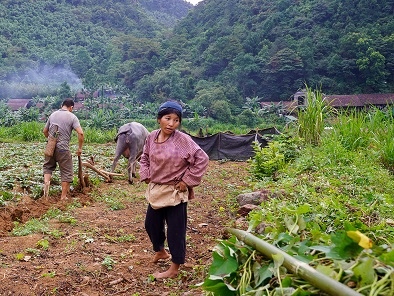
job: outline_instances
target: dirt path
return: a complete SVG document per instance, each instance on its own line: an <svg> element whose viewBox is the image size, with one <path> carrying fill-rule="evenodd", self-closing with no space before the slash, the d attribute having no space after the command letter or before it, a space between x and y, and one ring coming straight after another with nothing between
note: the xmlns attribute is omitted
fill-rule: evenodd
<svg viewBox="0 0 394 296"><path fill-rule="evenodd" d="M188 212L187 251L186 264L182 266L178 278L158 281L152 280L151 274L158 270L164 270L169 267L170 261L157 264L150 263L153 253L149 239L144 229L144 220L147 204L144 198L145 184L137 182L133 185L129 185L126 179L116 179L114 183L105 183L94 189L86 195L75 194L72 201L65 203L39 200L34 202L26 200L16 208L0 208L0 295L160 295L203 295L202 291L192 286L203 281L212 258L211 250L223 236L223 227L227 226L237 218L232 210L237 209L232 204L236 195L247 186L246 179L246 164L241 162L223 162L211 161L206 175L201 186L196 189L196 199L189 203ZM41 217L44 213L48 213L47 230L23 236L11 236L9 231L13 228L13 221L25 222L35 217Z"/></svg>

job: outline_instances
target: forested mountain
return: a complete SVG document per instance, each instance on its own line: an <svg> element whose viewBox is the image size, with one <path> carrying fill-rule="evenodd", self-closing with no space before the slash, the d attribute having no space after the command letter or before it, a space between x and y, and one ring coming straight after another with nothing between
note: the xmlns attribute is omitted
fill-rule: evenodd
<svg viewBox="0 0 394 296"><path fill-rule="evenodd" d="M154 76L144 78L145 82L140 81L136 91L141 93L140 97L149 97L164 91L156 86L161 84L161 77L173 77L177 72L183 80L182 86L162 83L167 89L176 91L169 96L175 96L182 89L189 91L180 95L189 98L196 98L209 107L213 98L220 97L235 104L246 97L258 96L264 100L286 100L307 82L309 86L322 87L324 92L330 94L346 94L394 91L394 1L390 0L375 1L362 0L206 0L195 8L191 13L176 26L171 39L162 45L166 47L163 58L167 67L155 72ZM190 71L184 72L187 67Z"/></svg>
<svg viewBox="0 0 394 296"><path fill-rule="evenodd" d="M204 0L194 7L182 0L129 0L117 1L81 0L48 0L44 1L0 1L0 51L2 58L0 65L0 79L3 85L10 87L10 78L15 77L23 79L24 70L48 67L55 75L57 67L70 70L88 90L107 83L117 83L127 88L133 100L145 102L158 102L170 98L184 101L196 109L200 105L212 115L218 109L240 110L248 98L257 98L261 100L286 100L306 83L313 87L321 87L326 94L342 94L394 92L394 0Z"/></svg>
<svg viewBox="0 0 394 296"><path fill-rule="evenodd" d="M143 75L145 71L153 69L152 58L158 55L159 42L164 34L173 27L180 18L184 17L193 6L184 0L80 0L37 0L33 1L15 0L5 0L0 2L0 97L28 97L35 94L46 94L51 88L51 83L58 84L62 80L79 87L92 88L104 83L116 83L127 78L135 66L140 73L135 75ZM44 81L47 88L42 88Z"/></svg>

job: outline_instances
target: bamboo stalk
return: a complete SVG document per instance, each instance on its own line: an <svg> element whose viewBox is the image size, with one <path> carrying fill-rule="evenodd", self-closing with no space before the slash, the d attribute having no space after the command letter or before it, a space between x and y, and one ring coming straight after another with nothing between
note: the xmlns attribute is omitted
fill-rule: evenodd
<svg viewBox="0 0 394 296"><path fill-rule="evenodd" d="M334 296L361 296L363 295L345 285L319 272L307 264L294 258L285 252L268 243L263 240L258 238L252 234L245 231L232 228L225 228L226 231L236 236L240 240L257 250L264 255L271 259L272 259L272 255L281 254L284 258L283 266L292 273L307 281L322 291Z"/></svg>

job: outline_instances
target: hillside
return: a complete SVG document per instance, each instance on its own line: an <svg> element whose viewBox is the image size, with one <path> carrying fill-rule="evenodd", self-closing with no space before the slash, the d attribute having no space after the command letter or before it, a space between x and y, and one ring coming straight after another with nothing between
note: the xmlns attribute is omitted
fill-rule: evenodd
<svg viewBox="0 0 394 296"><path fill-rule="evenodd" d="M257 96L268 101L281 99L286 100L306 83L312 86L321 86L327 94L342 94L388 92L394 92L394 17L394 1L343 1L333 0L272 1L208 0L197 6L175 29L166 51L166 68L159 72L171 72L187 64L192 72L186 74L186 80L193 81L195 98L204 97L199 92L200 88L208 89L207 85L201 85L201 81L209 81L209 86L218 85L228 90L235 88L238 97L244 98ZM237 104L233 93L229 94L224 91L226 100ZM156 82L158 73L150 80Z"/></svg>
<svg viewBox="0 0 394 296"><path fill-rule="evenodd" d="M213 115L217 109L226 109L239 114L248 97L265 101L286 100L306 83L313 87L321 87L326 94L383 93L394 92L394 3L390 0L375 1L305 0L294 1L282 0L204 0L194 7L183 0L108 1L100 5L100 1L27 1L3 1L0 5L2 15L0 26L0 51L3 58L0 63L0 97L45 95L50 91L46 89L34 87L34 74L46 72L54 73L53 77L71 82L77 88L96 89L101 86L111 84L123 87L129 92L132 100L140 102L159 102L169 98L186 102L201 115ZM15 85L15 80L24 83ZM18 92L12 92L16 85Z"/></svg>
<svg viewBox="0 0 394 296"><path fill-rule="evenodd" d="M180 18L184 17L193 6L182 0L157 0L123 1L74 0L62 1L49 0L42 1L0 1L0 54L2 58L0 62L0 97L29 97L33 95L50 93L52 86L56 86L65 81L77 89L83 85L88 88L104 83L117 82L123 71L127 71L130 63L123 65L119 65L124 62L117 49L120 48L133 52L126 59L136 58L143 59L157 55L158 47L158 42L166 31L170 30Z"/></svg>

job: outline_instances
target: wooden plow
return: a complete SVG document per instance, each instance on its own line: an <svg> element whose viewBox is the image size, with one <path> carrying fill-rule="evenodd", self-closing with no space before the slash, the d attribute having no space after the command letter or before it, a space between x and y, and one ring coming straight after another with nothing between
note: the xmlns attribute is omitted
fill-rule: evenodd
<svg viewBox="0 0 394 296"><path fill-rule="evenodd" d="M89 181L88 175L84 175L83 172L83 167L89 168L104 178L104 181L108 183L112 182L112 178L110 177L117 176L123 176L123 174L115 173L106 171L102 169L96 167L96 165L94 159L95 156L91 156L90 159L83 163L80 156L78 156L78 176L79 184L81 188L81 191L85 191L83 190L88 187Z"/></svg>

